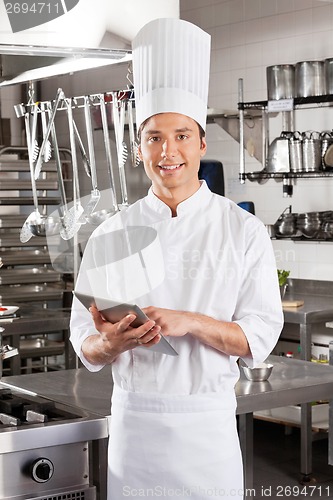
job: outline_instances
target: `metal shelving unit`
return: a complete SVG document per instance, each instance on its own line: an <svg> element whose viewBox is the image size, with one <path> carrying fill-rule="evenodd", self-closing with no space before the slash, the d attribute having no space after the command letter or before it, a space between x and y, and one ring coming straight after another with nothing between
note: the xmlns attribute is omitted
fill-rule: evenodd
<svg viewBox="0 0 333 500"><path fill-rule="evenodd" d="M266 162L268 143L268 117L270 113L268 111L270 101L266 100L261 101L243 102L243 83L241 78L239 81L239 94L240 102L238 103L239 117L240 149L240 164L239 179L242 184L247 180L259 182L264 180L273 179L279 181L283 180L287 182L297 178L304 179L333 178L333 168L325 170L308 172L275 172L277 173L267 172L264 167L262 171L249 172L245 172L244 143L244 121L247 113L252 113L252 120L262 119L262 132L261 136L262 144L262 162L264 166ZM293 109L290 111L281 111L284 115L284 121L291 124L291 115L294 110L321 107L326 107L333 106L333 95L329 95L302 97L285 100L275 101L281 103L288 100L288 105ZM291 126L288 130L292 130ZM280 111L276 110L276 113Z"/></svg>

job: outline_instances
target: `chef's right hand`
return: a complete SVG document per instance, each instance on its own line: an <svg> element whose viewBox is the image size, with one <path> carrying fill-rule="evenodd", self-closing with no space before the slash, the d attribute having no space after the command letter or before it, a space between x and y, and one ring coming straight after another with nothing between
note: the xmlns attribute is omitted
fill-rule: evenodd
<svg viewBox="0 0 333 500"><path fill-rule="evenodd" d="M100 313L97 308L92 306L89 310L92 316L96 329L100 334L96 340L97 344L95 346L100 352L105 354L114 358L121 353L141 345L148 348L158 343L161 337L160 335L161 327L155 324L155 321L151 320L136 328L130 326L136 317L134 314L129 314L117 323L112 323L106 320Z"/></svg>

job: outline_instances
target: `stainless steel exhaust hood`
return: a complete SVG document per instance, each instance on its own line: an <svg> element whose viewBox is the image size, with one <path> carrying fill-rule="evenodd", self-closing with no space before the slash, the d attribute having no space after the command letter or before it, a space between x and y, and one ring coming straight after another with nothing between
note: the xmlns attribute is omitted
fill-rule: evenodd
<svg viewBox="0 0 333 500"><path fill-rule="evenodd" d="M104 66L123 62L131 61L131 51L122 49L112 49L96 48L88 49L35 46L12 45L0 45L0 87L22 83L29 81L40 80L51 77Z"/></svg>
<svg viewBox="0 0 333 500"><path fill-rule="evenodd" d="M94 0L93 7L91 0L79 0L73 7L59 17L31 28L16 32L12 32L9 20L9 12L5 11L4 3L0 2L0 86L12 85L33 80L38 80L58 75L124 62L131 60L131 41L142 26L151 20L161 17L179 17L179 0L165 0L161 3L154 0L121 0Z"/></svg>

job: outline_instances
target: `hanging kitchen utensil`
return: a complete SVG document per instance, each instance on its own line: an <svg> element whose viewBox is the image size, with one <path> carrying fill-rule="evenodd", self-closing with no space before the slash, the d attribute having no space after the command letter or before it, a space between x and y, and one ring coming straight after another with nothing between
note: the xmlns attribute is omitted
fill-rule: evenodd
<svg viewBox="0 0 333 500"><path fill-rule="evenodd" d="M40 174L40 173L42 166L42 160L47 143L49 137L52 124L53 124L58 107L59 103L61 99L64 99L64 93L63 91L60 87L57 92L56 96L52 110L52 114L51 114L46 132L43 138L43 141L39 151L39 153L36 164L35 169L35 179L37 180Z"/></svg>
<svg viewBox="0 0 333 500"><path fill-rule="evenodd" d="M128 154L127 147L123 140L124 134L124 129L125 107L126 103L124 100L120 102L120 112L119 109L117 93L113 93L112 95L113 117L115 132L117 155L118 159L118 163L120 182L122 201L120 208L124 208L128 206L128 200L126 180L125 171L125 165L127 158Z"/></svg>
<svg viewBox="0 0 333 500"><path fill-rule="evenodd" d="M73 116L71 99L65 99L64 100L66 104L69 130L70 145L72 158L73 180L73 205L64 216L64 223L60 233L61 237L65 240L71 239L79 230L82 224L79 220L84 210L81 204L79 188L79 180L77 160L76 152L75 135L73 123Z"/></svg>
<svg viewBox="0 0 333 500"><path fill-rule="evenodd" d="M100 199L100 192L97 187L97 175L95 157L93 138L93 133L91 121L90 99L88 96L84 96L84 111L86 128L91 171L91 177L92 189L89 201L85 207L80 217L79 222L85 223L87 220L86 218L91 216L94 210Z"/></svg>
<svg viewBox="0 0 333 500"><path fill-rule="evenodd" d="M116 193L114 176L112 159L108 127L108 122L105 99L104 93L99 95L100 107L100 112L103 134L107 165L110 180L110 184L111 198L112 208L107 209L103 209L92 213L90 217L86 217L88 222L94 225L99 225L99 224L119 211Z"/></svg>
<svg viewBox="0 0 333 500"><path fill-rule="evenodd" d="M136 140L136 139L133 116L133 104L131 100L128 100L127 106L128 118L129 133L130 145L131 159L132 165L135 169L140 163L140 159L138 155L138 144Z"/></svg>
<svg viewBox="0 0 333 500"><path fill-rule="evenodd" d="M51 139L53 147L55 163L56 164L57 174L59 186L59 190L61 202L60 213L60 219L62 223L64 218L68 211L66 195L62 170L61 160L60 157L58 144L55 126L53 122L50 131ZM50 117L52 113L51 103L48 103L47 107L47 111ZM46 115L45 117L45 124L46 122Z"/></svg>
<svg viewBox="0 0 333 500"><path fill-rule="evenodd" d="M85 171L89 178L90 176L91 178L91 171L90 162L85 150L83 143L76 124L75 120L73 118L73 123L74 131L77 141L81 155L83 164Z"/></svg>
<svg viewBox="0 0 333 500"><path fill-rule="evenodd" d="M113 212L117 212L119 210L117 200L116 192L114 175L112 157L109 137L108 126L108 122L106 109L105 98L104 93L99 96L100 100L100 107L102 124L104 143L106 153L106 157L108 170L110 181L110 185L112 197Z"/></svg>
<svg viewBox="0 0 333 500"><path fill-rule="evenodd" d="M46 114L45 116L47 104L43 102L42 102L40 106L41 108L41 117L43 136L43 140L47 132L47 125ZM44 162L48 162L51 158L52 154L52 148L49 139L46 142L44 151L43 160Z"/></svg>
<svg viewBox="0 0 333 500"><path fill-rule="evenodd" d="M38 144L38 142L36 136L37 128L38 108L38 104L37 102L33 104L33 109L32 114L33 118L32 121L31 140L31 144L30 149L33 162L35 162L38 156L39 149Z"/></svg>
<svg viewBox="0 0 333 500"><path fill-rule="evenodd" d="M33 229L33 224L37 227L43 223L44 217L40 213L38 207L38 200L36 183L34 175L34 169L32 153L33 143L34 139L30 131L30 120L29 113L25 113L25 124L27 140L28 153L30 174L34 208L34 211L31 213L29 215L24 223L20 232L20 240L23 244L29 241L34 234ZM37 117L37 107L33 107L33 127L34 129Z"/></svg>

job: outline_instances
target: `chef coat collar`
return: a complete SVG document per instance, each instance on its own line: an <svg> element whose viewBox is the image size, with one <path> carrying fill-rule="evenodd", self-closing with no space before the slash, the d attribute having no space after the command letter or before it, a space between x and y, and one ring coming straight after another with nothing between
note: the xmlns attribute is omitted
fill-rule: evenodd
<svg viewBox="0 0 333 500"><path fill-rule="evenodd" d="M204 180L200 180L200 186L198 190L191 196L182 202L177 206L177 217L182 216L188 213L193 213L199 210L202 210L205 206L209 204L211 200L212 194ZM172 214L171 209L161 200L155 195L151 186L148 192L146 199L147 204L155 211L160 213L161 215L165 215L171 218Z"/></svg>

